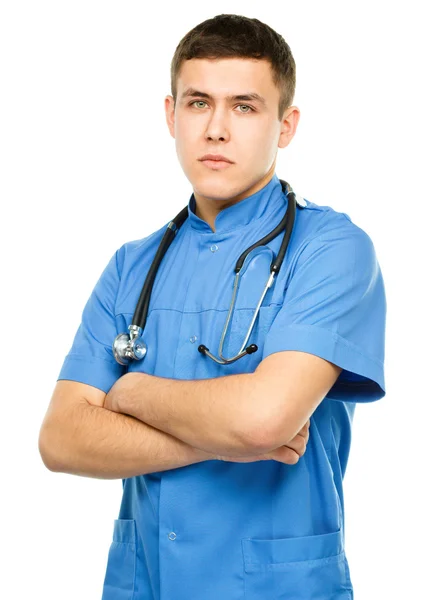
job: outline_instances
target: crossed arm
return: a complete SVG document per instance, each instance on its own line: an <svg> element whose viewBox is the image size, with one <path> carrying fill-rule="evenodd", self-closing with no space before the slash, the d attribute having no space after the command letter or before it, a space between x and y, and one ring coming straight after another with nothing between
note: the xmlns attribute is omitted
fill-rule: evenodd
<svg viewBox="0 0 422 600"><path fill-rule="evenodd" d="M249 413L252 412L252 399L256 391L252 374L231 375L219 378L198 380L179 380L154 376L143 373L133 372L125 375L116 382L105 398L104 408L132 416L155 428L167 433L192 446L212 453L237 456L248 455L257 448L255 438L248 430Z"/></svg>
<svg viewBox="0 0 422 600"><path fill-rule="evenodd" d="M315 355L297 351L283 351L267 356L259 365L255 372L200 380L179 380L154 376L138 372L127 373L117 381L105 397L104 408L132 416L197 448L220 455L247 456L254 452L265 453L284 445L298 433L334 384L342 369L336 365Z"/></svg>

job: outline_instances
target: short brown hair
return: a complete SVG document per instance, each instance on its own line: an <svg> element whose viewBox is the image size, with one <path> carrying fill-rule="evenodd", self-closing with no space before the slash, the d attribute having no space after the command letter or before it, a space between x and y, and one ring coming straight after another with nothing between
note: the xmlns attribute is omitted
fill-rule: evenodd
<svg viewBox="0 0 422 600"><path fill-rule="evenodd" d="M293 103L296 81L296 65L290 48L283 37L266 24L257 19L233 14L220 14L197 25L182 38L175 51L171 64L171 93L176 104L177 96L177 81L183 61L195 58L217 59L222 58L252 58L270 61L274 84L280 88L280 97L278 119L282 119L284 112Z"/></svg>

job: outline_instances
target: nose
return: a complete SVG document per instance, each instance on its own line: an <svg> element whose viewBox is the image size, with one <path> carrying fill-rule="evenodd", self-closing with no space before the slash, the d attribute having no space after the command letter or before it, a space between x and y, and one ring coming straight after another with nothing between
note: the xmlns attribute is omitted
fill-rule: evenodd
<svg viewBox="0 0 422 600"><path fill-rule="evenodd" d="M220 110L215 110L211 111L211 115L208 122L205 133L208 140L217 140L221 141L228 140L229 136L226 117L224 109Z"/></svg>

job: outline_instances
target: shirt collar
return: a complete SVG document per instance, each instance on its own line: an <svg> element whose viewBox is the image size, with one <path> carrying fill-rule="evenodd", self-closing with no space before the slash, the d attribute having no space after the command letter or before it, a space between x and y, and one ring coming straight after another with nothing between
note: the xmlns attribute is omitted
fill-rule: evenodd
<svg viewBox="0 0 422 600"><path fill-rule="evenodd" d="M287 207L287 198L282 189L278 176L274 174L271 180L260 190L237 203L222 210L218 214L215 220L215 233L219 233L226 232L243 227L261 218L274 212L276 208L281 209L285 206ZM188 221L193 229L197 230L204 233L214 233L208 223L195 214L196 204L194 193L192 193L188 205Z"/></svg>

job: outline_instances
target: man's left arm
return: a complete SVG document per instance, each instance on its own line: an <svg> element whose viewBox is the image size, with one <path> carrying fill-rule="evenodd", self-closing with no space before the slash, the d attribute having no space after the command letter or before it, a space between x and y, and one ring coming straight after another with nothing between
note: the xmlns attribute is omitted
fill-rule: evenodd
<svg viewBox="0 0 422 600"><path fill-rule="evenodd" d="M268 413L264 404L259 402L260 389L254 373L247 373L200 380L181 380L159 377L139 372L132 372L124 375L113 385L106 397L104 407L121 413L130 415L197 448L221 455L232 456L248 456L269 450L267 442Z"/></svg>
<svg viewBox="0 0 422 600"><path fill-rule="evenodd" d="M235 456L244 456L267 453L286 444L300 431L338 378L341 368L334 364L319 357L305 352L285 351L266 356L254 372L201 380L179 380L158 377L142 373L128 373L117 381L106 398L105 407L130 415L197 448L220 455Z"/></svg>

